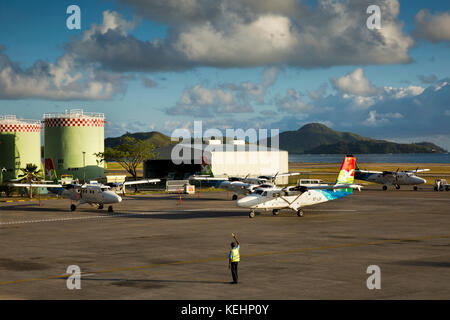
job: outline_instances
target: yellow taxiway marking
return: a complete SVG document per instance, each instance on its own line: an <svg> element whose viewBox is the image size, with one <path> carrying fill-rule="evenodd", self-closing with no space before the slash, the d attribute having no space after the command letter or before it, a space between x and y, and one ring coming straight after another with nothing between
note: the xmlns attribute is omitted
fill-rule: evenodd
<svg viewBox="0 0 450 320"><path fill-rule="evenodd" d="M244 258L257 257L275 255L316 251L332 249L367 246L394 243L406 241L420 241L429 240L446 239L450 238L450 235L440 235L438 236L430 236L418 238L393 239L358 243L349 243L323 246L317 247L303 248L287 250L259 252L241 255ZM84 275L88 275L106 273L114 273L126 271L134 271L150 269L159 267L190 264L222 261L226 261L227 259L223 257L210 257L212 258L179 261L167 263L155 264L131 267L122 267L99 270L91 270ZM0 285L14 284L48 280L55 279L65 279L69 277L69 274L63 274L59 275L55 275L38 278L33 278L17 280L5 281L0 282Z"/></svg>

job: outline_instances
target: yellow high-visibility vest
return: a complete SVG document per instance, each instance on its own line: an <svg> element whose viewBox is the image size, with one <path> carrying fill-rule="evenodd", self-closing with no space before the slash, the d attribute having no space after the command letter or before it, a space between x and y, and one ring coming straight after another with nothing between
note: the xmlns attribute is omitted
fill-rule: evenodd
<svg viewBox="0 0 450 320"><path fill-rule="evenodd" d="M231 262L239 262L240 260L239 249L237 248L235 248L231 250L232 252L232 257Z"/></svg>

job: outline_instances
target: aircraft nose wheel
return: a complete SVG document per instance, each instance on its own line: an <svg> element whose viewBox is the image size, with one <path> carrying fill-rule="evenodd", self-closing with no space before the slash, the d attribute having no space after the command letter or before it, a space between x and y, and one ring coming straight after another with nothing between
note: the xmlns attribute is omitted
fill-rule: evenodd
<svg viewBox="0 0 450 320"><path fill-rule="evenodd" d="M417 185L416 187L415 185L413 188L414 191L417 191L418 189Z"/></svg>
<svg viewBox="0 0 450 320"><path fill-rule="evenodd" d="M237 195L233 195L232 198L232 200L237 200L238 196Z"/></svg>
<svg viewBox="0 0 450 320"><path fill-rule="evenodd" d="M249 217L252 218L256 217L255 216L255 212L253 211L252 211L249 213Z"/></svg>
<svg viewBox="0 0 450 320"><path fill-rule="evenodd" d="M400 189L400 185L396 185L395 187L398 191Z"/></svg>
<svg viewBox="0 0 450 320"><path fill-rule="evenodd" d="M112 206L111 206L108 207L108 212L112 213L113 211L114 213L113 208Z"/></svg>
<svg viewBox="0 0 450 320"><path fill-rule="evenodd" d="M297 211L297 216L299 217L303 217L304 215L304 211L301 209Z"/></svg>
<svg viewBox="0 0 450 320"><path fill-rule="evenodd" d="M76 209L76 207L73 203L70 207L71 212L72 211L75 211Z"/></svg>
<svg viewBox="0 0 450 320"><path fill-rule="evenodd" d="M281 210L275 209L272 211L273 215L279 215L280 211Z"/></svg>
<svg viewBox="0 0 450 320"><path fill-rule="evenodd" d="M386 191L387 190L387 186L383 186L382 189L382 190Z"/></svg>
<svg viewBox="0 0 450 320"><path fill-rule="evenodd" d="M101 210L105 207L104 206L103 204L99 204L98 207L99 210Z"/></svg>

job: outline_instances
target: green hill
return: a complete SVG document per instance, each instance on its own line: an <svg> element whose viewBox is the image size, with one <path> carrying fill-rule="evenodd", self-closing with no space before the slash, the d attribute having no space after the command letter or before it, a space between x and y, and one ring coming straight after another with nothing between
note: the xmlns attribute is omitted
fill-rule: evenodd
<svg viewBox="0 0 450 320"><path fill-rule="evenodd" d="M341 142L345 142L370 141L371 139L363 137L353 133L347 132L339 132L329 128L323 124L317 123L311 123L306 125L295 131L287 131L280 133L279 138L280 149L295 153L306 153L310 150L318 147L322 145L326 145Z"/></svg>
<svg viewBox="0 0 450 320"><path fill-rule="evenodd" d="M122 143L125 137L131 137L137 140L146 140L150 141L150 143L154 144L156 148L161 147L167 146L171 144L171 138L161 133L154 131L150 132L127 133L119 137L111 138L105 138L105 148L109 147L113 148Z"/></svg>
<svg viewBox="0 0 450 320"><path fill-rule="evenodd" d="M372 153L445 153L445 150L429 142L424 142L413 144L402 144L381 140L377 140L360 136L356 134L348 132L341 132L333 130L322 124L316 123L311 123L302 127L296 131L288 131L280 133L279 138L280 149L295 153L328 154L338 154L353 153L357 154Z"/></svg>

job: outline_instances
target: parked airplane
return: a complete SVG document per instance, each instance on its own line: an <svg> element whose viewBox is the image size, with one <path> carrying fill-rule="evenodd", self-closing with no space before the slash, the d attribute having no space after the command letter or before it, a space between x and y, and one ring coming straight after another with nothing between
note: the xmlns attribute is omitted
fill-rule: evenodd
<svg viewBox="0 0 450 320"><path fill-rule="evenodd" d="M226 177L198 176L193 176L190 178L194 180L207 181L216 181L216 187L232 192L233 191L232 200L237 200L238 196L242 194L248 194L259 188L269 189L276 188L275 181L277 177L298 175L301 173L284 173L278 174L278 173L273 176L259 176L255 178L245 177Z"/></svg>
<svg viewBox="0 0 450 320"><path fill-rule="evenodd" d="M399 190L401 185L414 185L413 190L417 191L418 188L417 185L426 183L426 180L420 177L416 176L417 173L422 172L430 171L430 169L420 169L405 171L399 171L399 169L396 171L376 171L360 170L356 164L355 179L367 181L376 183L383 184L382 190L387 190L388 187L392 185Z"/></svg>
<svg viewBox="0 0 450 320"><path fill-rule="evenodd" d="M89 204L92 206L96 205L98 209L103 209L104 205L108 205L108 212L113 212L112 204L120 203L123 198L111 190L110 186L96 183L84 184L64 184L66 185L58 184L23 183L11 183L7 186L17 187L47 188L51 192L59 195L66 199L78 202L75 204L71 203L70 210L75 211L78 206L84 204ZM158 179L149 179L147 180L133 181L133 184L155 183L161 181Z"/></svg>
<svg viewBox="0 0 450 320"><path fill-rule="evenodd" d="M294 186L283 188L274 188L267 190L261 189L257 189L249 195L237 201L237 206L250 209L249 217L253 219L256 210L272 210L273 214L277 215L281 209L290 209L296 211L299 217L304 216L303 207L317 204L341 198L352 194L354 188L360 190L361 186L353 184L356 160L354 156L348 154L344 159L341 169L335 184L327 186Z"/></svg>

